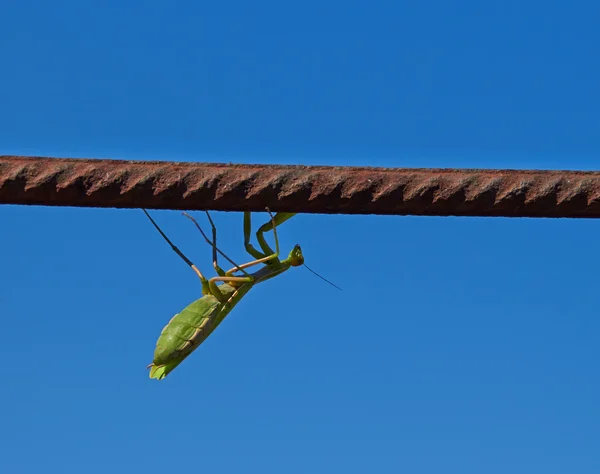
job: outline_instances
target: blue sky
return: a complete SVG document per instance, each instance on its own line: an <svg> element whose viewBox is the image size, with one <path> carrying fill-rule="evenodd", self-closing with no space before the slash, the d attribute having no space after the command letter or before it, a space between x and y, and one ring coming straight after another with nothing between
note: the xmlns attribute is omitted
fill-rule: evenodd
<svg viewBox="0 0 600 474"><path fill-rule="evenodd" d="M301 243L308 264L344 289L341 294L300 267L253 289L210 339L163 382L149 380L146 369L163 325L201 292L196 277L161 240L141 211L0 206L2 366L0 444L0 471L13 473L146 472L182 471L288 473L322 472L595 473L600 469L599 287L597 246L600 225L597 221L558 220L299 215L281 227L282 249ZM253 163L557 169L595 169L600 155L597 2L514 1L494 2L164 2L7 1L1 5L0 154ZM210 252L193 226L176 211L153 213L166 231L201 269L211 272ZM214 213L221 246L236 260L245 261L240 213Z"/></svg>

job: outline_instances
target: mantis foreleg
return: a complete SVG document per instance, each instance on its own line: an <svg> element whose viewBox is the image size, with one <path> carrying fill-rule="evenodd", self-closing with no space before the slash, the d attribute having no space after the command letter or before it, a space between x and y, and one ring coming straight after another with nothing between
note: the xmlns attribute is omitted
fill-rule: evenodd
<svg viewBox="0 0 600 474"><path fill-rule="evenodd" d="M279 253L279 243L276 228L278 224L276 224L277 214L275 218L267 207L267 211L269 214L271 219L270 223L273 229L276 246L276 250L274 253L269 247L270 253L266 256L255 250L253 246L249 242L249 236L251 228L249 213L245 213L244 220L245 246L249 253L254 256L254 254L258 255L257 260L244 264L236 268L233 268L226 272L226 275L231 275L238 269L242 269L262 263L268 264L271 260L278 259ZM249 248L254 252L255 253L250 252ZM288 219L293 216L291 214ZM266 226L264 224L261 228Z"/></svg>
<svg viewBox="0 0 600 474"><path fill-rule="evenodd" d="M251 212L244 212L244 244L246 251L256 259L260 259L266 257L266 255L258 251L254 247L250 242L251 232Z"/></svg>
<svg viewBox="0 0 600 474"><path fill-rule="evenodd" d="M264 253L258 252L250 242L251 228L251 217L249 212L244 212L244 244L247 252L257 259L261 259L274 254L274 253L279 254L279 245L276 233L276 227L280 225L295 215L295 213L286 213L280 212L276 214L274 219L272 215L270 221L262 225L256 233L257 240L261 248ZM276 246L276 251L274 252L267 243L263 233L273 229Z"/></svg>

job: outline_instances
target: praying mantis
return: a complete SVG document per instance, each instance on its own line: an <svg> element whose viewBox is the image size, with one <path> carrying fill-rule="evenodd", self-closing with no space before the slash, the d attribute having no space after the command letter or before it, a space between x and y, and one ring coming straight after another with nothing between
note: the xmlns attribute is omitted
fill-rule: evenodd
<svg viewBox="0 0 600 474"><path fill-rule="evenodd" d="M204 342L253 286L286 272L289 268L304 265L304 259L300 245L295 245L286 259L279 259L280 249L276 228L296 214L279 212L275 216L267 209L271 220L262 225L255 234L262 252L258 250L250 243L251 229L251 219L250 212L244 212L244 245L246 250L255 260L239 265L234 262L216 246L216 228L208 211L206 211L212 230L212 242L206 235L196 220L186 213L182 213L193 222L201 233L204 239L212 248L213 265L218 276L208 279L199 270L169 239L147 211L142 209L154 226L179 257L194 271L201 281L202 297L191 303L172 318L162 331L156 344L153 362L148 366L150 379L162 380ZM234 266L226 272L218 265L218 253ZM267 244L264 233L273 229L275 251ZM263 263L264 267L253 273L248 273L245 269ZM239 271L243 275L234 275Z"/></svg>

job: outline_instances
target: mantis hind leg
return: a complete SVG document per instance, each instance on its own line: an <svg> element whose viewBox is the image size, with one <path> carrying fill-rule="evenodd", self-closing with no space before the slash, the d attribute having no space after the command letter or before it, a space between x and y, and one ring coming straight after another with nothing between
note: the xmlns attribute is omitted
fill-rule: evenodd
<svg viewBox="0 0 600 474"><path fill-rule="evenodd" d="M184 214L194 222L206 241L213 247L213 257L215 268L219 268L220 275L209 280L205 277L189 259L177 248L145 209L142 209L163 238L171 247L179 257L183 259L196 273L200 278L202 285L202 292L204 295L211 294L217 298L220 302L226 302L228 298L221 292L216 284L217 281L232 282L249 282L254 281L254 277L250 275L241 268L219 249L216 246L216 229L209 215L209 219L213 227L213 241L211 242L206 235L195 219L185 213ZM247 276L241 277L226 276L222 269L218 265L216 258L217 251L235 266L233 271L238 270L242 271Z"/></svg>
<svg viewBox="0 0 600 474"><path fill-rule="evenodd" d="M203 275L197 267L178 249L166 235L150 215L145 209L142 209L153 225L158 231L165 241L170 245L172 249L184 262L190 266L193 271L197 274L201 282L203 294L210 294L210 287L209 282Z"/></svg>
<svg viewBox="0 0 600 474"><path fill-rule="evenodd" d="M250 242L251 230L251 217L250 212L244 212L244 244L248 253L257 259L263 259L269 256L271 256L269 260L273 260L277 257L272 257L275 254L279 256L279 245L276 227L288 220L296 214L279 212L274 217L267 208L267 211L271 215L271 220L260 227L256 233L257 240L263 252L257 251ZM276 247L275 252L268 244L264 236L264 233L272 229L273 230Z"/></svg>

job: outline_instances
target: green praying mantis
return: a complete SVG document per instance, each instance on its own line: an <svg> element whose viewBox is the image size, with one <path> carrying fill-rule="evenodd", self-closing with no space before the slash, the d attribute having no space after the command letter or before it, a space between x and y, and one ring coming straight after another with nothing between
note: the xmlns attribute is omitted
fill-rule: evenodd
<svg viewBox="0 0 600 474"><path fill-rule="evenodd" d="M216 228L209 213L205 212L212 228L212 242L206 235L196 220L186 213L182 213L195 224L205 240L212 248L213 265L218 276L208 279L200 271L169 239L146 210L143 211L161 235L176 253L197 275L201 281L202 297L191 303L169 321L162 331L156 345L153 362L148 366L150 379L162 380L191 354L217 327L253 286L283 273L292 267L296 267L304 264L304 259L300 245L294 246L286 259L279 259L280 249L276 228L296 214L278 212L275 216L268 210L270 221L261 226L256 233L257 240L262 251L257 250L250 242L251 230L251 219L250 212L244 212L244 245L247 251L255 260L239 265L234 262L216 246ZM217 253L234 266L225 272L218 264ZM275 251L266 242L264 233L273 229ZM253 273L248 273L245 269L263 263L264 267ZM312 272L332 285L338 287L306 267Z"/></svg>

